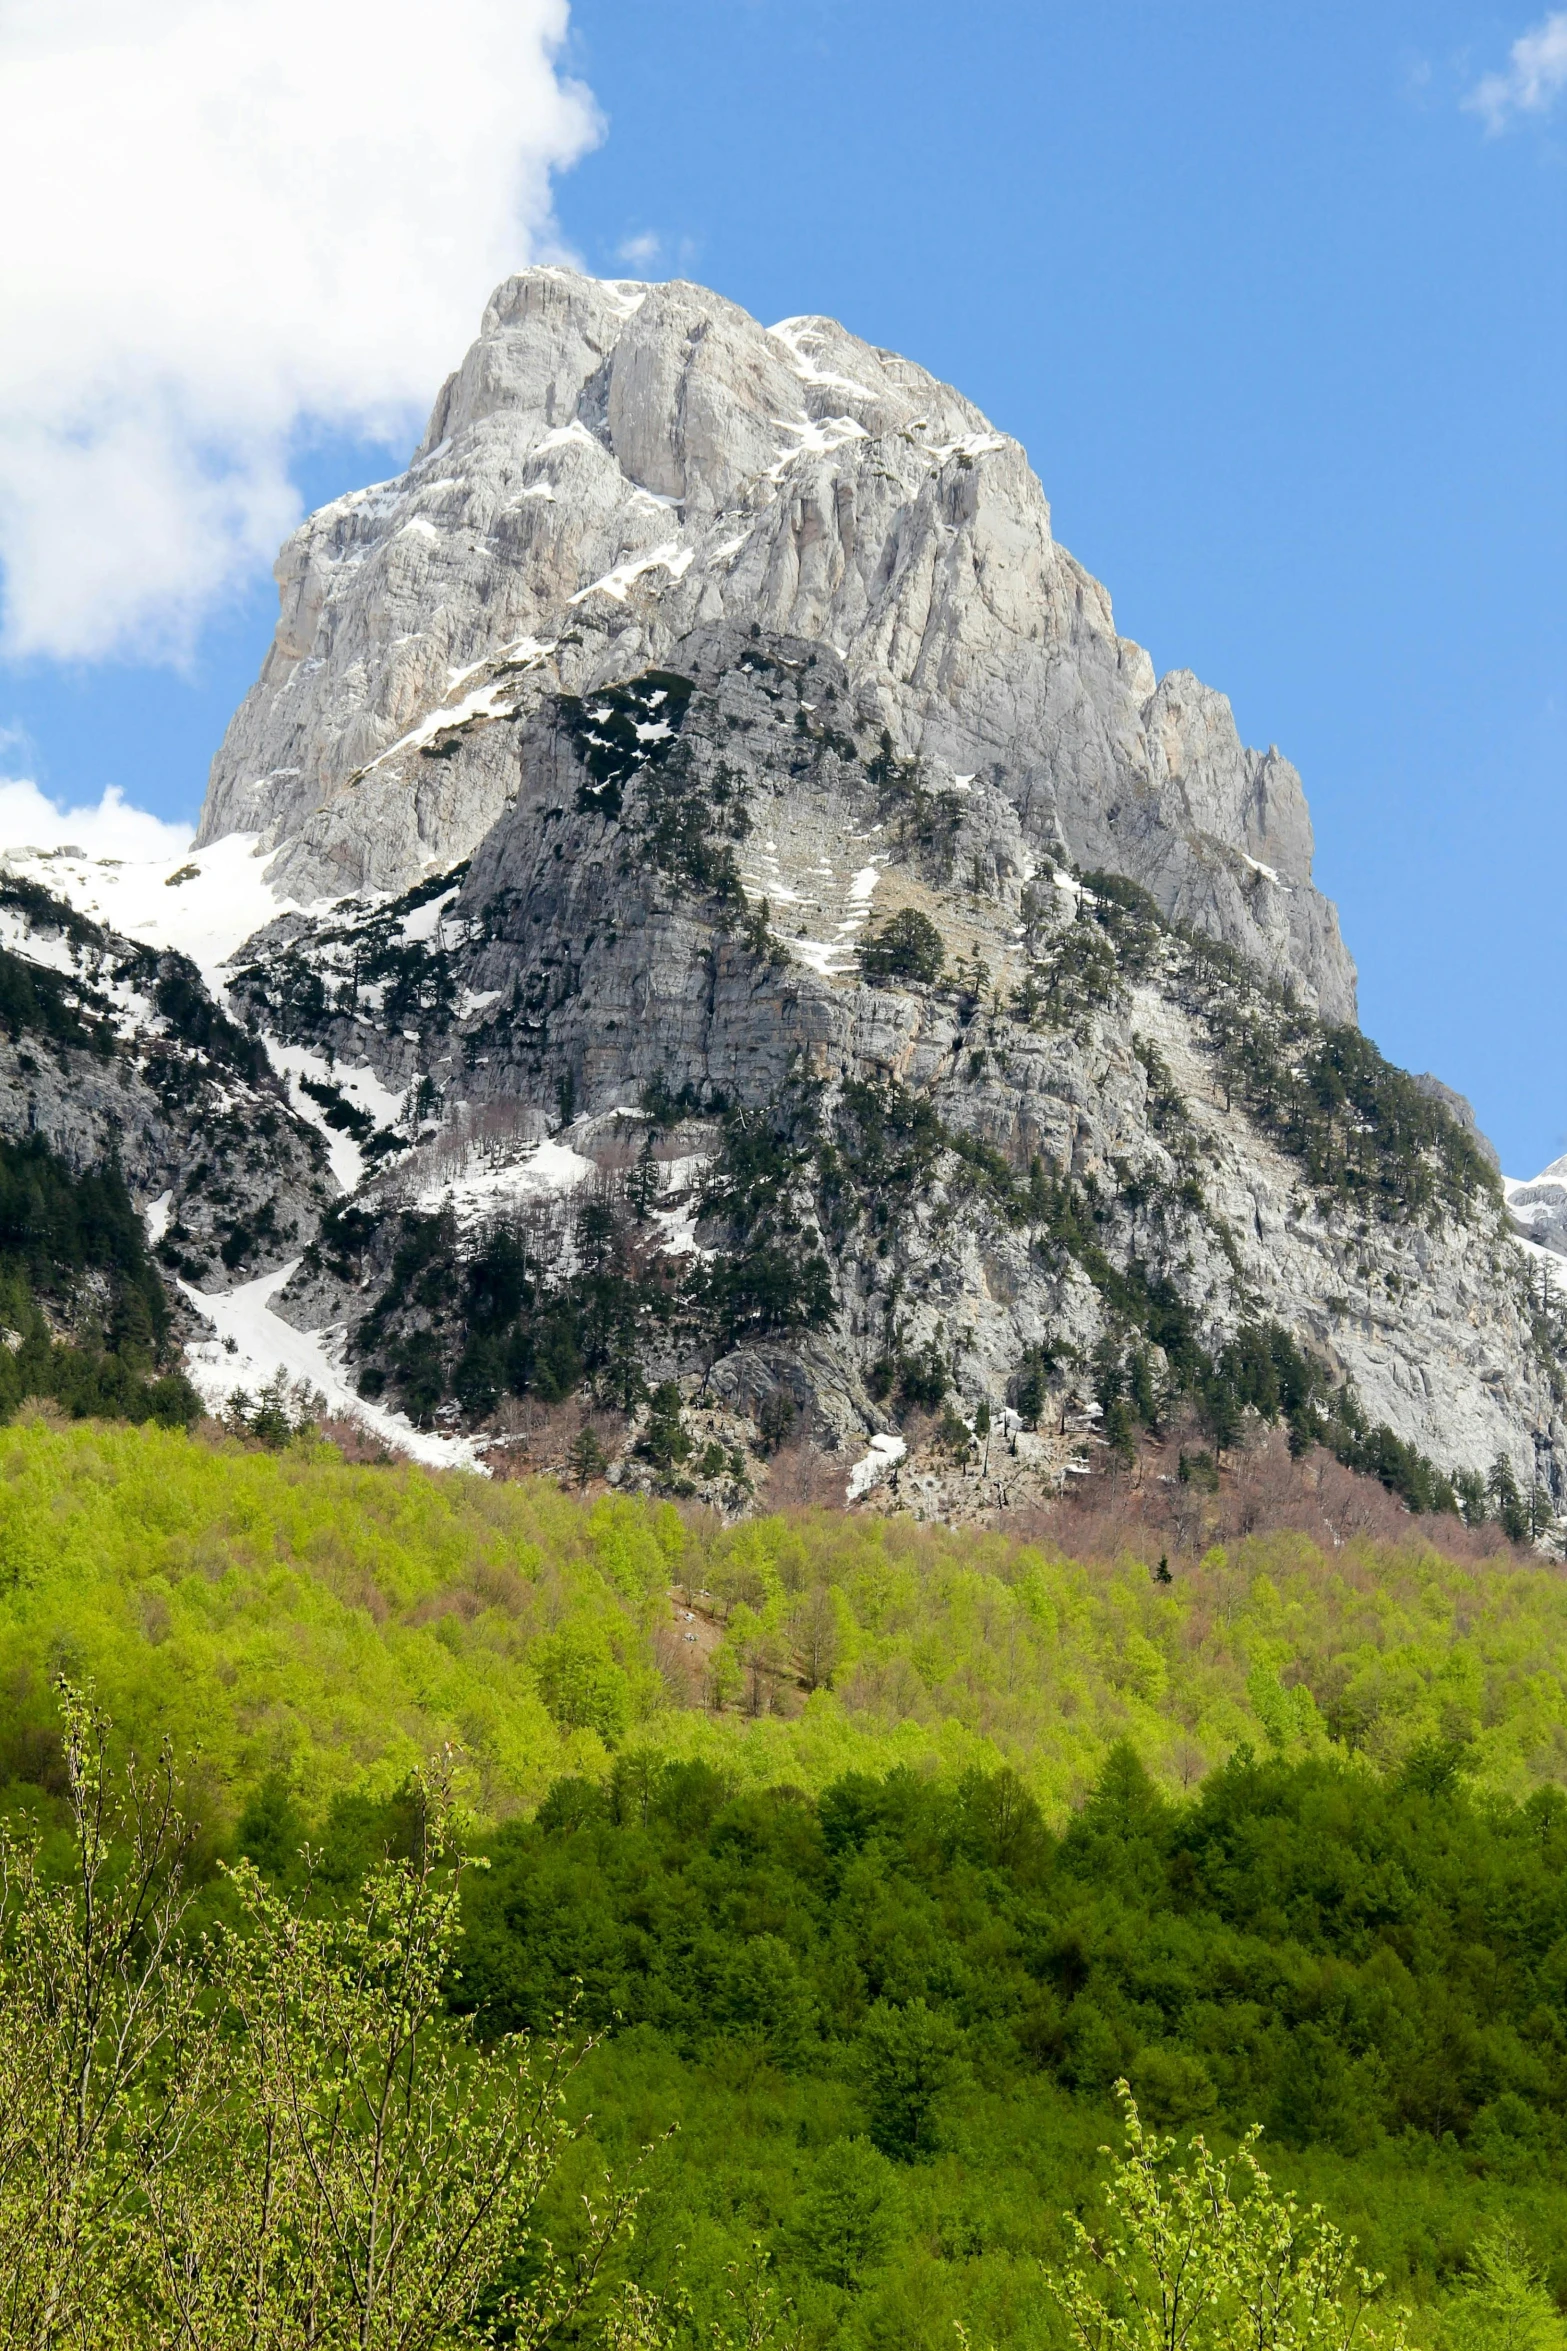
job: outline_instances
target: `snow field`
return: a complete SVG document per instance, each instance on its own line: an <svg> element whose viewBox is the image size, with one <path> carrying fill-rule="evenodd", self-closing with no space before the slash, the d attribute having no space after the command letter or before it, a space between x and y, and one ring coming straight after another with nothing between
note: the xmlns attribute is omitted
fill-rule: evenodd
<svg viewBox="0 0 1567 2351"><path fill-rule="evenodd" d="M350 1385L328 1344L333 1332L301 1332L272 1311L271 1300L286 1287L299 1265L299 1259L224 1294L205 1294L181 1279L178 1286L193 1309L213 1327L213 1339L193 1343L186 1350L186 1372L209 1410L221 1414L237 1389L253 1398L281 1369L290 1383L301 1382L325 1395L329 1414L359 1422L386 1445L432 1467L484 1469L477 1446L469 1440L419 1431L402 1415L367 1402Z"/></svg>

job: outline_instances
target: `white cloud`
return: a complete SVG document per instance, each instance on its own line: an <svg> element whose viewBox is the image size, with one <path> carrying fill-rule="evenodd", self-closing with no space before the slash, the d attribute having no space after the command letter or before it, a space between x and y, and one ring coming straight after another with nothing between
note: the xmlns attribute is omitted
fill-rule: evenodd
<svg viewBox="0 0 1567 2351"><path fill-rule="evenodd" d="M1502 131L1517 113L1546 113L1567 86L1567 9L1554 11L1512 44L1507 71L1486 75L1464 101L1466 107L1481 114L1493 133Z"/></svg>
<svg viewBox="0 0 1567 2351"><path fill-rule="evenodd" d="M165 822L126 803L117 787L109 786L96 806L65 811L53 803L30 780L0 780L0 851L13 853L25 847L45 850L73 846L94 857L159 862L174 858L190 845L194 834L190 825Z"/></svg>
<svg viewBox="0 0 1567 2351"><path fill-rule="evenodd" d="M646 265L657 261L662 251L662 240L656 232L646 231L628 237L617 247L617 259L635 265Z"/></svg>
<svg viewBox="0 0 1567 2351"><path fill-rule="evenodd" d="M551 245L550 177L599 135L591 97L558 69L568 0L388 0L4 0L0 23L0 391L0 561L5 565L4 646L14 655L182 657L211 605L273 551L299 509L288 471L291 438L310 423L403 442L470 340L492 284Z"/></svg>

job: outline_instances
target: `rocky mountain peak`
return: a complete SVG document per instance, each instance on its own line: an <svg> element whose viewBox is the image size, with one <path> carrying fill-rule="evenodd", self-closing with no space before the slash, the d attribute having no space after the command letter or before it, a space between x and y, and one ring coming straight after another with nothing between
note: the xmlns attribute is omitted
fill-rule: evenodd
<svg viewBox="0 0 1567 2351"><path fill-rule="evenodd" d="M1242 747L1226 699L1179 670L1158 681L1146 651L1116 634L1109 595L1053 540L1047 499L1020 446L927 371L816 316L765 328L723 297L682 281L644 287L540 267L507 280L490 300L477 341L438 396L424 441L407 474L324 507L289 540L279 560L281 619L261 677L236 716L214 764L200 839L254 831L274 850L273 877L295 897L398 887L470 853L516 794L515 728L552 692L587 692L671 661L694 632L730 620L831 648L873 718L936 778L983 776L1013 804L1033 855L1128 874L1169 913L1235 945L1334 1019L1354 1018L1354 974L1331 906L1311 886L1312 833L1298 774L1283 757Z"/></svg>
<svg viewBox="0 0 1567 2351"><path fill-rule="evenodd" d="M1354 971L1312 872L1313 835L1299 776L1278 750L1243 747L1224 696L1117 634L1108 594L1058 545L1025 452L948 385L820 316L765 326L703 287L602 282L547 267L505 281L405 473L320 509L282 549L277 636L216 757L198 847L170 870L138 875L61 855L12 877L13 1037L0 1040L0 1135L39 1136L72 1170L115 1159L186 1312L211 1328L187 1359L210 1402L282 1374L429 1459L582 1461L742 1511L792 1430L841 1500L956 1517L1049 1509L1069 1477L1135 1471L1141 1432L1207 1466L1263 1423L1379 1477L1414 1510L1567 1505L1567 1286L1521 1242L1491 1153L1459 1095L1391 1067L1354 1025ZM1511 1195L1536 1244L1567 1246L1560 1168Z"/></svg>

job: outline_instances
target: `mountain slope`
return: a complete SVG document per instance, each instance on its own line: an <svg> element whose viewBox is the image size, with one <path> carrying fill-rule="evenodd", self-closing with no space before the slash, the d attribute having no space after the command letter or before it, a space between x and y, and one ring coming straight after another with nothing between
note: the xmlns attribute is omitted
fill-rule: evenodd
<svg viewBox="0 0 1567 2351"><path fill-rule="evenodd" d="M143 936L191 935L323 1174L287 1250L210 1263L202 1286L246 1297L204 1309L260 1363L267 1345L440 1438L506 1442L517 1413L590 1399L625 1479L672 1481L738 1510L766 1447L808 1430L857 1498L964 1517L1041 1500L1087 1459L1121 1458L1142 1426L1183 1425L1222 1447L1259 1414L1371 1462L1418 1507L1479 1486L1499 1457L1520 1487L1567 1493L1559 1307L1532 1290L1492 1164L1448 1089L1392 1071L1353 1025L1353 970L1311 874L1310 817L1289 763L1242 749L1223 699L1116 636L1108 598L1052 540L1044 497L1021 452L948 387L820 319L768 330L701 288L611 285L539 269L501 287L407 474L314 515L283 551L278 637L216 760L188 892L104 875L99 897L136 896ZM99 885L67 858L55 881L81 898Z"/></svg>
<svg viewBox="0 0 1567 2351"><path fill-rule="evenodd" d="M1533 1480L1519 1426L1549 1428L1553 1400L1491 1168L1462 1126L1349 1028L1332 1028L1235 952L1167 922L1137 886L1035 865L1006 795L977 781L943 790L891 754L835 656L804 641L718 630L686 640L683 671L651 670L622 691L546 703L522 735L519 793L470 863L411 892L418 907L277 924L234 975L235 996L262 1031L427 1094L430 1139L362 1194L360 1242L322 1267L300 1310L338 1321L367 1284L376 1303L356 1347L373 1384L421 1412L532 1385L555 1334L603 1397L684 1375L739 1414L795 1413L832 1445L893 1429L900 1406L1014 1407L1037 1373L1059 1445L1025 1444L1056 1475L1084 1427L1135 1396L1150 1421L1183 1396L1214 1422L1255 1398L1239 1359L1289 1332L1327 1387L1351 1381L1367 1415L1440 1463L1484 1469L1502 1452ZM496 1214L508 1213L523 1267L501 1307L472 1270ZM926 924L939 972L885 947Z"/></svg>

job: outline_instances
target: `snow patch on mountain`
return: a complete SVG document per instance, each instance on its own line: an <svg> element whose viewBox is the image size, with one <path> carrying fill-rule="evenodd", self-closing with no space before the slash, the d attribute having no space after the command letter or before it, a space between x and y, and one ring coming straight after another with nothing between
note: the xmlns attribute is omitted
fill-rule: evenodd
<svg viewBox="0 0 1567 2351"><path fill-rule="evenodd" d="M258 833L233 833L199 849L149 862L84 857L70 850L3 855L6 870L35 882L113 932L158 949L173 949L191 958L211 992L221 996L227 964L248 938L283 913L317 911L329 901L317 901L314 910L274 891L266 876L267 852ZM27 951L42 961L37 942Z"/></svg>
<svg viewBox="0 0 1567 2351"><path fill-rule="evenodd" d="M491 1222L525 1204L568 1197L598 1173L596 1162L563 1143L547 1138L521 1151L468 1156L455 1172L438 1172L420 1179L407 1204L427 1214L450 1209L461 1228L468 1229Z"/></svg>
<svg viewBox="0 0 1567 2351"><path fill-rule="evenodd" d="M483 1469L477 1448L470 1440L417 1430L404 1416L366 1402L348 1383L333 1345L341 1346L341 1331L301 1332L272 1311L271 1303L298 1270L298 1259L223 1295L205 1293L182 1279L178 1285L193 1310L213 1328L214 1338L187 1347L186 1372L210 1411L221 1414L238 1389L252 1398L281 1371L287 1380L321 1392L329 1415L356 1420L389 1446L433 1467Z"/></svg>
<svg viewBox="0 0 1567 2351"><path fill-rule="evenodd" d="M1553 1161L1533 1179L1502 1178L1508 1209L1521 1238L1556 1257L1567 1257L1567 1155Z"/></svg>

